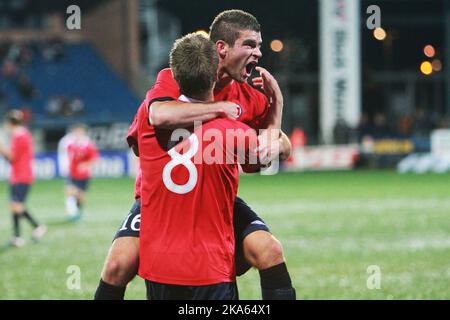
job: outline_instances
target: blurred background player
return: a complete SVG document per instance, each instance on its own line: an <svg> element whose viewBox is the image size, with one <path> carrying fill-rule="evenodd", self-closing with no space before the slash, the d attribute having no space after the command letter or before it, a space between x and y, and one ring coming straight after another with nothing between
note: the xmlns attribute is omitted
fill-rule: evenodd
<svg viewBox="0 0 450 320"><path fill-rule="evenodd" d="M34 229L32 233L32 240L37 241L43 237L47 230L45 226L38 223L31 215L25 207L26 199L33 180L32 161L34 156L33 147L33 142L31 134L23 124L23 113L18 110L12 110L5 115L5 126L11 137L10 150L0 144L0 154L6 158L11 163L10 186L10 207L12 214L13 221L14 235L10 242L13 247L21 247L25 245L25 240L21 237L20 220L23 217L29 222Z"/></svg>
<svg viewBox="0 0 450 320"><path fill-rule="evenodd" d="M69 160L67 146L72 142L73 138L73 127L70 127L65 135L58 141L57 150L57 160L59 173L62 177L67 178L69 173Z"/></svg>
<svg viewBox="0 0 450 320"><path fill-rule="evenodd" d="M72 128L70 138L66 145L67 152L69 163L69 174L66 187L66 209L71 220L75 221L81 218L82 211L85 201L85 195L87 191L93 165L99 156L99 153L95 144L88 136L86 126L82 124L77 124Z"/></svg>

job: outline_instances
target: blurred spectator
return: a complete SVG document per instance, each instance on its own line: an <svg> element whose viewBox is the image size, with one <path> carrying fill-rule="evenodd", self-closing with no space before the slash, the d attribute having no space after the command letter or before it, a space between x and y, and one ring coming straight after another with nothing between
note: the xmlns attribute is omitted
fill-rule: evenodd
<svg viewBox="0 0 450 320"><path fill-rule="evenodd" d="M20 53L21 49L19 45L17 43L13 43L9 48L8 53L6 59L15 62L13 63L18 63L19 61Z"/></svg>
<svg viewBox="0 0 450 320"><path fill-rule="evenodd" d="M78 115L84 112L84 103L81 98L77 97L70 99L64 96L52 96L47 102L46 111L49 115L54 116L69 117L73 116Z"/></svg>
<svg viewBox="0 0 450 320"><path fill-rule="evenodd" d="M450 127L450 119L448 117L442 116L437 122L436 128L439 129L449 129Z"/></svg>
<svg viewBox="0 0 450 320"><path fill-rule="evenodd" d="M28 100L30 100L36 97L37 93L36 89L34 87L29 79L29 78L24 75L21 75L18 80L17 83L18 89L22 96Z"/></svg>
<svg viewBox="0 0 450 320"><path fill-rule="evenodd" d="M374 118L374 136L375 138L379 137L383 137L391 135L391 131L389 127L387 122L386 117L383 113L377 113Z"/></svg>
<svg viewBox="0 0 450 320"><path fill-rule="evenodd" d="M429 119L427 117L424 109L419 107L418 109L417 107L414 117L413 130L413 135L417 136L421 136L423 137L428 136L431 130L431 123Z"/></svg>
<svg viewBox="0 0 450 320"><path fill-rule="evenodd" d="M70 103L70 108L73 114L80 114L84 112L84 103L79 97L75 97Z"/></svg>
<svg viewBox="0 0 450 320"><path fill-rule="evenodd" d="M352 130L348 125L345 120L341 119L338 119L333 129L334 141L337 144L347 144L350 142Z"/></svg>
<svg viewBox="0 0 450 320"><path fill-rule="evenodd" d="M18 70L17 65L12 61L8 60L6 61L5 61L2 67L2 75L7 79L13 79L17 76L18 72Z"/></svg>
<svg viewBox="0 0 450 320"><path fill-rule="evenodd" d="M60 115L62 110L62 106L61 99L57 96L51 96L48 101L46 107L46 111L49 115L56 116Z"/></svg>
<svg viewBox="0 0 450 320"><path fill-rule="evenodd" d="M64 49L63 42L58 39L54 39L45 44L42 54L46 62L56 62L61 60L64 56Z"/></svg>
<svg viewBox="0 0 450 320"><path fill-rule="evenodd" d="M29 64L32 60L33 56L33 53L29 46L22 46L20 49L18 60L18 63L23 66L24 65Z"/></svg>
<svg viewBox="0 0 450 320"><path fill-rule="evenodd" d="M407 137L411 135L413 123L413 119L408 115L402 115L399 120L398 125L398 132L400 136L402 136Z"/></svg>
<svg viewBox="0 0 450 320"><path fill-rule="evenodd" d="M357 133L358 141L362 141L362 138L365 136L369 136L373 135L373 128L370 122L369 116L367 113L363 113L360 118L359 123L357 127Z"/></svg>
<svg viewBox="0 0 450 320"><path fill-rule="evenodd" d="M0 89L0 116L3 116L6 111L7 107L7 102L6 93Z"/></svg>

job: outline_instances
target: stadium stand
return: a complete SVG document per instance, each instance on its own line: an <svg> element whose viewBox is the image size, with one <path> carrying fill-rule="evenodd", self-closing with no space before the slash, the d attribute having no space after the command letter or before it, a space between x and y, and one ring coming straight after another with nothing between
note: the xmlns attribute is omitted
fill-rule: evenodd
<svg viewBox="0 0 450 320"><path fill-rule="evenodd" d="M81 122L89 124L107 123L121 121L131 121L135 111L139 104L139 100L129 88L101 58L90 44L85 43L73 44L64 44L55 42L48 44L4 44L0 58L0 63L2 70L0 77L0 92L2 92L4 104L9 108L17 108L31 110L34 127L40 127L51 128L64 127L73 122ZM18 54L14 55L14 50L18 50Z"/></svg>

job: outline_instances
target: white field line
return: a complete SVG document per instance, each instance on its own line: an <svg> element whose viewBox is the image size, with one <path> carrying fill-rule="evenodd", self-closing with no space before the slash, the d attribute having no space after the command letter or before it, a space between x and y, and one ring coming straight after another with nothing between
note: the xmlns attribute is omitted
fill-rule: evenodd
<svg viewBox="0 0 450 320"><path fill-rule="evenodd" d="M320 252L320 250L336 250L340 252L352 253L366 253L394 251L419 251L432 249L445 250L450 249L450 235L439 234L441 235L427 235L410 237L406 237L395 239L383 239L382 236L378 237L365 238L332 238L328 237L315 240L299 239L284 239L283 244L301 252ZM448 258L442 257L450 266L450 251Z"/></svg>
<svg viewBox="0 0 450 320"><path fill-rule="evenodd" d="M334 210L345 211L382 212L388 210L424 210L429 209L450 210L450 199L428 199L391 198L387 199L335 200L314 201L302 199L291 201L282 201L276 200L273 202L252 202L248 203L258 212L260 211L269 212L273 211L280 212L293 211L301 213L308 213L322 211L327 211L331 212Z"/></svg>

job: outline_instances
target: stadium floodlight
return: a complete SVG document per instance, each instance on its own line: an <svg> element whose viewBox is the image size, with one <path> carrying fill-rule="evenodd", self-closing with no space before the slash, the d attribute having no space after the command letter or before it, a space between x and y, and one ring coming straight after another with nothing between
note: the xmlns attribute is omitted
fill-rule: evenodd
<svg viewBox="0 0 450 320"><path fill-rule="evenodd" d="M380 41L381 41L385 39L387 35L385 30L383 28L379 27L374 29L373 34L375 38L376 39Z"/></svg>
<svg viewBox="0 0 450 320"><path fill-rule="evenodd" d="M433 72L433 68L431 63L429 61L425 61L421 63L420 67L420 71L425 75L429 75Z"/></svg>
<svg viewBox="0 0 450 320"><path fill-rule="evenodd" d="M275 39L276 40L272 40L270 44L271 50L275 52L281 52L283 50L284 46L283 42L281 40Z"/></svg>
<svg viewBox="0 0 450 320"><path fill-rule="evenodd" d="M434 59L431 64L432 64L432 67L433 71L438 72L442 70L442 62L438 59Z"/></svg>
<svg viewBox="0 0 450 320"><path fill-rule="evenodd" d="M426 56L430 58L434 57L436 52L434 47L433 46L428 44L424 47L423 51Z"/></svg>

